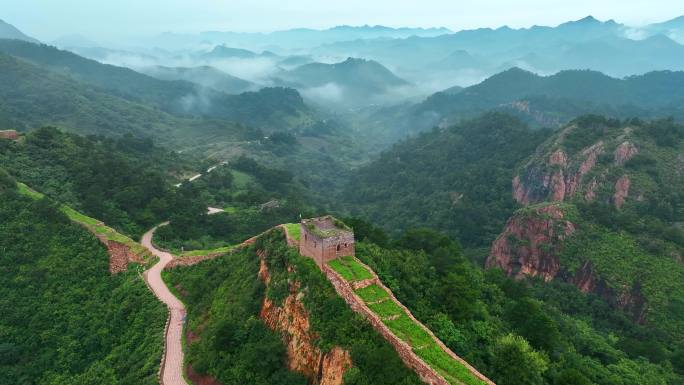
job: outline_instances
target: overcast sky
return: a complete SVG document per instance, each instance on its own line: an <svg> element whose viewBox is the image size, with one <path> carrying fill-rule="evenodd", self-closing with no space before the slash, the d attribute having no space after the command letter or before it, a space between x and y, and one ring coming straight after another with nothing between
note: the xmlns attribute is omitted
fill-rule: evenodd
<svg viewBox="0 0 684 385"><path fill-rule="evenodd" d="M415 1L393 0L343 0L339 1L319 0L163 0L0 0L0 17L28 34L46 42L68 34L81 34L93 39L115 39L135 35L150 35L166 31L181 32L197 32L206 30L259 31L265 32L296 27L325 28L339 24L360 25L365 24L395 26L444 26L454 30L507 25L513 27L527 27L533 25L555 25L568 20L578 19L590 14L601 20L614 19L619 22L636 25L667 20L684 14L684 1L680 0L519 0L515 1L505 0L425 0Z"/></svg>

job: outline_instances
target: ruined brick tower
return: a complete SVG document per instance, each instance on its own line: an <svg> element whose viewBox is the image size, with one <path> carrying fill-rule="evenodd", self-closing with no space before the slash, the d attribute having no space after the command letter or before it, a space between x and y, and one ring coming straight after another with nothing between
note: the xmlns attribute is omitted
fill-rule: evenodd
<svg viewBox="0 0 684 385"><path fill-rule="evenodd" d="M301 221L301 232L299 249L301 254L312 258L320 266L329 261L342 256L351 256L355 255L354 237L353 231L340 221L331 216L318 217L320 218L305 219Z"/></svg>
<svg viewBox="0 0 684 385"><path fill-rule="evenodd" d="M19 137L17 131L13 130L0 130L0 139L4 139L17 140Z"/></svg>

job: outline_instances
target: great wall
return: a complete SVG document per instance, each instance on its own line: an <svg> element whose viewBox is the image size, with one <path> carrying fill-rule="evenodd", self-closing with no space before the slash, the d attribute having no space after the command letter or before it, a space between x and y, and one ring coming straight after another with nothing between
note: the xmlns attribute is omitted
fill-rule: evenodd
<svg viewBox="0 0 684 385"><path fill-rule="evenodd" d="M329 216L313 219L321 229L311 228L311 220L302 221L300 240L295 239L285 224L266 231L278 230L283 231L288 246L296 249L303 255L313 259L339 295L353 311L363 316L377 332L390 343L406 366L415 371L423 382L430 385L454 385L462 382L449 381L420 357L409 344L397 336L369 307L354 291L374 284L386 292L389 298L452 359L465 367L476 378L484 384L496 385L448 348L404 306L384 284L373 270L355 257L353 233L345 225L340 232L332 228L338 226L334 218ZM209 253L202 255L178 257L155 246L152 239L156 229L169 223L163 223L151 229L143 235L141 242L137 243L107 227L104 223L85 216L64 205L63 210L72 220L96 236L107 248L110 259L110 273L114 274L126 270L129 263L143 264L152 255L160 260L142 274L143 278L150 289L169 310L164 332L164 344L158 375L160 385L188 385L186 374L191 378L201 379L196 373L186 373L182 339L185 328L186 309L184 305L169 289L161 276L162 270L180 266L189 266L233 252L254 244L259 234L223 252ZM265 300L262 305L261 318L271 328L289 333L294 327L298 332L301 338L287 340L290 369L304 373L317 385L342 385L344 371L353 364L349 353L338 347L323 355L306 337L308 330L308 319L301 304L295 296L290 296L283 307L277 307ZM370 279L350 283L330 266L329 262L341 256L351 257L371 275ZM263 262L264 251L256 251L263 258L259 275L262 280L268 281L268 273ZM309 368L296 358L303 354L316 358ZM24 193L36 199L43 196L39 193L22 184ZM201 383L220 384L212 379L204 379ZM221 211L209 210L211 215Z"/></svg>

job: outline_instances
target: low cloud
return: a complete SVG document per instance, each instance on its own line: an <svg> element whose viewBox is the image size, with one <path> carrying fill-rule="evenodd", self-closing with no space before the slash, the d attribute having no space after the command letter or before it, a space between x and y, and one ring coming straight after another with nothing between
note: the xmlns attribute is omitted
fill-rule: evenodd
<svg viewBox="0 0 684 385"><path fill-rule="evenodd" d="M336 83L332 82L322 86L303 89L300 90L301 94L306 98L316 103L337 103L346 101L344 88Z"/></svg>

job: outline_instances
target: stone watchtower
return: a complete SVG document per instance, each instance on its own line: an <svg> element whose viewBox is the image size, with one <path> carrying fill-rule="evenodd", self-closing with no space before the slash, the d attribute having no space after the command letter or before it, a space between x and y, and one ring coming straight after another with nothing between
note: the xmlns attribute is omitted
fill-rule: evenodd
<svg viewBox="0 0 684 385"><path fill-rule="evenodd" d="M305 219L301 221L301 232L299 249L301 254L312 258L320 266L329 261L342 256L351 256L355 255L354 237L353 231L342 222L331 216L318 217L320 218Z"/></svg>
<svg viewBox="0 0 684 385"><path fill-rule="evenodd" d="M17 131L13 130L0 130L0 139L2 139L17 140L19 137Z"/></svg>

